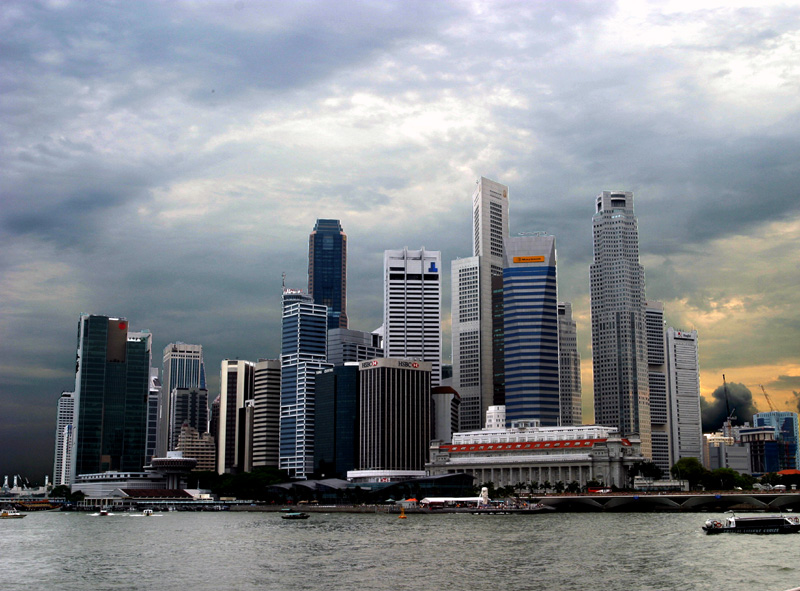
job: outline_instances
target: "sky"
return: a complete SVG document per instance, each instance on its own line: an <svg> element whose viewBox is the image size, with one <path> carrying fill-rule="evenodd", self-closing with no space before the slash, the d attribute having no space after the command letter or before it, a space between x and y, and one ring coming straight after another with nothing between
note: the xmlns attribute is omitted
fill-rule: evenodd
<svg viewBox="0 0 800 591"><path fill-rule="evenodd" d="M383 250L406 247L441 250L444 270L443 336L449 358L450 260L471 255L471 195L480 176L508 185L511 235L541 230L557 236L559 299L573 302L582 359L584 423L593 421L588 277L595 196L603 190L634 191L648 299L664 302L668 326L699 332L702 395L710 402L723 377L750 390L757 409L770 410L758 385L764 385L776 410L797 410L800 402L800 197L800 4L703 0L689 2L469 1L118 2L5 0L0 15L0 466L0 475L19 473L40 482L52 469L57 397L73 388L77 327L80 313L127 317L133 330L148 329L153 333L153 364L160 367L163 346L178 341L203 345L211 396L218 394L220 360L277 357L282 273L288 287L306 288L308 236L317 218L339 218L348 237L348 313L352 329L373 330L381 324Z"/></svg>

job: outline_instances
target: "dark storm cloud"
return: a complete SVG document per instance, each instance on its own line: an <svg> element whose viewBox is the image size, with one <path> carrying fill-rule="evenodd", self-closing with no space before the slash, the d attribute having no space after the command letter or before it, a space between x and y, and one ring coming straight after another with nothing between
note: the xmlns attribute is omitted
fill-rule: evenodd
<svg viewBox="0 0 800 591"><path fill-rule="evenodd" d="M718 431L727 419L729 413L735 416L734 425L740 425L747 422L752 425L752 415L759 411L754 403L752 393L744 384L736 383L727 383L727 400L724 386L719 386L712 394L712 400L708 401L702 396L700 400L701 407L703 433Z"/></svg>

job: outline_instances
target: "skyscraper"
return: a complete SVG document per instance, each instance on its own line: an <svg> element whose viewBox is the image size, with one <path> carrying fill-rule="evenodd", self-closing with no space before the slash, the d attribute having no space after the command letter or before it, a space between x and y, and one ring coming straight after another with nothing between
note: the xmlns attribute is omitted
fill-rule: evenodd
<svg viewBox="0 0 800 591"><path fill-rule="evenodd" d="M159 407L161 399L162 386L159 376L159 368L151 367L150 383L147 406L147 426L146 449L146 461L149 462L152 458L156 456L158 428Z"/></svg>
<svg viewBox="0 0 800 591"><path fill-rule="evenodd" d="M596 199L596 210L593 216L593 234L594 258L590 268L590 282L595 420L600 425L616 427L623 437L636 434L641 438L641 455L652 460L651 426L645 319L645 287L644 268L639 264L638 229L633 207L633 193L603 191Z"/></svg>
<svg viewBox="0 0 800 591"><path fill-rule="evenodd" d="M479 273L479 257L468 257L451 261L451 318L452 340L453 383L461 398L458 431L468 431L480 429L483 413L481 379L481 317Z"/></svg>
<svg viewBox="0 0 800 591"><path fill-rule="evenodd" d="M432 380L434 387L440 383L442 342L441 327L441 280L440 276L441 256L440 251L428 251L423 248L417 251L405 249L401 250L386 250L384 256L384 353L386 357L422 360L432 363Z"/></svg>
<svg viewBox="0 0 800 591"><path fill-rule="evenodd" d="M237 465L237 461L240 456L240 446L244 444L238 437L241 431L240 425L241 417L238 409L244 408L246 401L252 400L254 393L254 363L250 361L225 359L221 362L218 428L217 441L217 470L220 475L243 468Z"/></svg>
<svg viewBox="0 0 800 591"><path fill-rule="evenodd" d="M662 471L666 476L675 460L671 460L670 441L670 406L668 393L665 339L664 307L662 302L648 301L645 304L645 316L647 339L648 383L650 399L652 450L652 460Z"/></svg>
<svg viewBox="0 0 800 591"><path fill-rule="evenodd" d="M315 304L328 306L328 328L348 328L346 298L347 238L338 219L318 219L312 232L309 237L308 291Z"/></svg>
<svg viewBox="0 0 800 591"><path fill-rule="evenodd" d="M327 338L328 347L327 358L328 362L334 366L344 365L345 363L383 357L383 350L380 336L378 334L342 328L328 329Z"/></svg>
<svg viewBox="0 0 800 591"><path fill-rule="evenodd" d="M187 425L195 429L201 434L207 432L208 426L208 391L204 388L175 388L172 393L170 414L172 423L170 431L170 450L175 450L183 426Z"/></svg>
<svg viewBox="0 0 800 591"><path fill-rule="evenodd" d="M202 346L177 342L168 344L163 351L162 375L156 450L157 457L164 457L170 448L170 430L172 423L170 416L172 394L175 388L206 388L206 381Z"/></svg>
<svg viewBox="0 0 800 591"><path fill-rule="evenodd" d="M72 446L75 400L73 392L62 392L58 402L54 461L53 482L54 486L69 485L70 467L70 451Z"/></svg>
<svg viewBox="0 0 800 591"><path fill-rule="evenodd" d="M254 397L255 407L254 414L253 467L278 467L279 459L281 372L280 359L261 359L256 363L254 383Z"/></svg>
<svg viewBox="0 0 800 591"><path fill-rule="evenodd" d="M577 326L573 318L571 302L558 302L559 367L560 381L561 426L582 425L582 400L580 356L577 345Z"/></svg>
<svg viewBox="0 0 800 591"><path fill-rule="evenodd" d="M327 362L327 307L313 302L312 297L298 290L283 289L281 369L280 446L279 467L285 470L294 478L305 478L313 472L314 452L314 398L316 373L331 367Z"/></svg>
<svg viewBox="0 0 800 591"><path fill-rule="evenodd" d="M147 404L150 380L151 352L151 336L149 332L129 332L127 319L93 315L81 315L79 323L78 352L75 392L76 420L74 432L75 443L72 454L70 483L74 483L76 475L102 472L110 470L140 471L146 463Z"/></svg>
<svg viewBox="0 0 800 591"><path fill-rule="evenodd" d="M771 411L754 414L753 419L755 427L770 427L774 429L777 452L777 462L779 469L800 469L800 430L798 426L798 414L790 411Z"/></svg>
<svg viewBox="0 0 800 591"><path fill-rule="evenodd" d="M670 405L670 421L671 431L670 435L671 453L670 460L672 464L684 458L693 457L703 463L703 441L700 398L699 362L697 331L682 331L669 327L666 332L666 358L668 382L668 394ZM759 425L754 415L754 425Z"/></svg>
<svg viewBox="0 0 800 591"><path fill-rule="evenodd" d="M315 387L315 439L314 462L315 471L321 478L346 478L347 472L355 469L358 450L359 418L359 389L358 385L359 369L357 364L352 363L325 370L316 376Z"/></svg>
<svg viewBox="0 0 800 591"><path fill-rule="evenodd" d="M556 426L560 423L558 324L555 237L543 235L505 238L503 280L505 396L507 423L527 419L539 419L542 426Z"/></svg>
<svg viewBox="0 0 800 591"><path fill-rule="evenodd" d="M480 380L481 396L480 423L473 426L478 430L482 425L489 406L500 404L503 397L503 373L495 371L496 354L502 354L497 347L503 336L495 333L496 329L502 330L502 323L493 322L496 299L501 296L500 289L493 289L492 278L495 277L495 286L499 286L504 264L503 257L504 239L509 236L509 218L508 186L482 177L478 181L472 198L473 210L473 256L478 258L479 275L480 333ZM458 390L461 385L454 381L454 386Z"/></svg>

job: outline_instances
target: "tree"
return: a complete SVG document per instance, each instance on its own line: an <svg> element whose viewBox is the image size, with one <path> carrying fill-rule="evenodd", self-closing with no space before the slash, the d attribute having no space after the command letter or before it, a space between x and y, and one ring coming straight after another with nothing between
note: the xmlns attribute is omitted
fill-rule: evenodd
<svg viewBox="0 0 800 591"><path fill-rule="evenodd" d="M568 484L566 489L568 493L579 493L581 488L579 482L574 480Z"/></svg>
<svg viewBox="0 0 800 591"><path fill-rule="evenodd" d="M688 480L690 488L696 488L708 471L699 461L697 458L691 457L686 458L682 458L675 463L671 469L671 475L679 480Z"/></svg>
<svg viewBox="0 0 800 591"><path fill-rule="evenodd" d="M71 493L69 486L65 485L60 485L54 487L50 492L49 498L61 498L68 499Z"/></svg>
<svg viewBox="0 0 800 591"><path fill-rule="evenodd" d="M563 493L565 488L565 484L564 482L559 480L555 483L554 488L556 493L559 494Z"/></svg>
<svg viewBox="0 0 800 591"><path fill-rule="evenodd" d="M739 473L731 468L718 468L705 474L702 480L705 490L733 490L737 483Z"/></svg>

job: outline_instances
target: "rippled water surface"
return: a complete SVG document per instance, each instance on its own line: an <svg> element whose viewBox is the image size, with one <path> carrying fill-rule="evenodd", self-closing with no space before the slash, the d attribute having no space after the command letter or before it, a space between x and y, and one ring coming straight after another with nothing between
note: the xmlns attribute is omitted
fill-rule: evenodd
<svg viewBox="0 0 800 591"><path fill-rule="evenodd" d="M313 514L307 521L284 521L276 513L167 513L159 517L124 515L97 517L79 513L30 513L25 519L0 521L0 589L84 589L291 590L351 589L356 590L480 590L531 589L620 591L677 589L743 591L783 591L800 585L800 535L706 535L699 529L707 514L552 514L528 516L411 515L405 520L386 514Z"/></svg>

